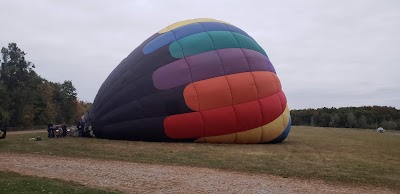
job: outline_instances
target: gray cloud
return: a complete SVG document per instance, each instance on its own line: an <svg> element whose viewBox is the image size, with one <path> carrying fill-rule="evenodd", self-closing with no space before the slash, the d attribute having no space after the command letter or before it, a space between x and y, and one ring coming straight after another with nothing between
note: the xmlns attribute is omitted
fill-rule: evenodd
<svg viewBox="0 0 400 194"><path fill-rule="evenodd" d="M241 28L253 36L267 52L279 75L291 107L296 108L344 106L379 105L395 106L400 109L400 54L400 2L395 0L376 1L372 0L306 1L215 1L207 0L194 2L173 0L167 1L126 0L116 1L81 1L77 0L63 1L35 0L0 1L0 17L3 18L0 33L0 46L5 46L10 42L15 42L28 53L27 59L35 63L37 72L48 80L60 82L67 79L72 80L77 89L79 99L93 101L99 87L116 65L143 41L157 31L174 22L192 18L209 17L229 22Z"/></svg>

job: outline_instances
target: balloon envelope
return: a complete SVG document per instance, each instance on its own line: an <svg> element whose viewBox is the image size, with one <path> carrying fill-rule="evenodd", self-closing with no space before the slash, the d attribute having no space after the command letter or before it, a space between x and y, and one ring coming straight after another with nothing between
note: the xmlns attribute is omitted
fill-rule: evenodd
<svg viewBox="0 0 400 194"><path fill-rule="evenodd" d="M120 139L154 141L184 141L226 143L277 143L283 141L287 136L290 130L291 122L290 114L280 81L266 53L255 40L242 30L228 23L212 19L192 19L173 24L153 35L144 42L131 53L112 71L99 90L94 102L90 115L94 133L96 137L113 139Z"/></svg>

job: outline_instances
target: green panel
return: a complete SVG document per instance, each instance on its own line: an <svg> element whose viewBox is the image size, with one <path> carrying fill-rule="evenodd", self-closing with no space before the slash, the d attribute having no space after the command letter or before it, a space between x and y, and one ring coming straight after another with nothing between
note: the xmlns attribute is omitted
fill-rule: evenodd
<svg viewBox="0 0 400 194"><path fill-rule="evenodd" d="M170 44L169 48L170 54L171 52L172 57L177 58L182 58L184 57L184 53L183 53L181 45L176 41L174 41L174 42Z"/></svg>
<svg viewBox="0 0 400 194"><path fill-rule="evenodd" d="M210 32L204 32L191 35L173 42L169 47L170 52L172 57L177 58L181 58L190 56L213 50L219 49L232 48L244 48L254 50L266 55L265 51L252 39L238 33L233 32L221 31L212 31Z"/></svg>
<svg viewBox="0 0 400 194"><path fill-rule="evenodd" d="M214 46L209 36L206 32L201 32L203 33L200 33L188 36L177 41L179 42L178 46L176 45L176 41L171 44L170 47L170 51L172 56L176 58L183 58L184 54L185 57L194 55L212 50L214 50ZM183 54L182 56L180 52L177 52L178 49L176 47L180 46L179 45L181 46L183 50Z"/></svg>
<svg viewBox="0 0 400 194"><path fill-rule="evenodd" d="M267 56L266 52L257 44L254 40L240 34L233 32L232 34L234 35L242 48L245 48L258 51L263 54Z"/></svg>
<svg viewBox="0 0 400 194"><path fill-rule="evenodd" d="M207 33L210 35L210 36L215 46L215 49L234 48L240 48L239 44L238 43L232 33L224 31L211 31Z"/></svg>

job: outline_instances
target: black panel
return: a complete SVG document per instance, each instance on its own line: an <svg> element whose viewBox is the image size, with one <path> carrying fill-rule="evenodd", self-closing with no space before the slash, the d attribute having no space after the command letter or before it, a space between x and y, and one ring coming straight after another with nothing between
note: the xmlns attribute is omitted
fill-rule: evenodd
<svg viewBox="0 0 400 194"><path fill-rule="evenodd" d="M153 72L160 67L180 59L173 58L169 52L169 44L149 54L143 55L142 48L159 34L155 34L143 43L126 57L110 74L100 88L93 105L90 115L92 120L93 130L96 136L101 138L120 139L142 140L157 141L174 141L166 136L164 132L163 121L166 116L183 113L192 112L187 106L184 100L183 94L184 86L177 87L169 90L161 91L155 88L152 79ZM192 141L193 139L187 140Z"/></svg>
<svg viewBox="0 0 400 194"><path fill-rule="evenodd" d="M114 139L134 140L157 141L177 141L167 137L163 129L163 122L166 117L157 117L155 118L147 118L138 120L128 121L116 124L104 126L104 130L94 132L96 137ZM185 139L182 141L195 141L192 139Z"/></svg>

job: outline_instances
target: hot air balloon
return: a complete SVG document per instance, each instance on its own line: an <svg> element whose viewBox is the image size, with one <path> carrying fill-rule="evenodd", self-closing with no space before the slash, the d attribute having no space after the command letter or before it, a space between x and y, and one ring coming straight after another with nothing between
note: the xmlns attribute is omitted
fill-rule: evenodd
<svg viewBox="0 0 400 194"><path fill-rule="evenodd" d="M283 141L288 135L291 125L291 119L286 98L279 79L266 53L255 40L242 30L231 24L219 20L202 18L183 21L175 23L163 29L150 37L134 50L111 72L98 91L89 117L94 135L99 138L152 141L162 141L222 143L277 143Z"/></svg>

